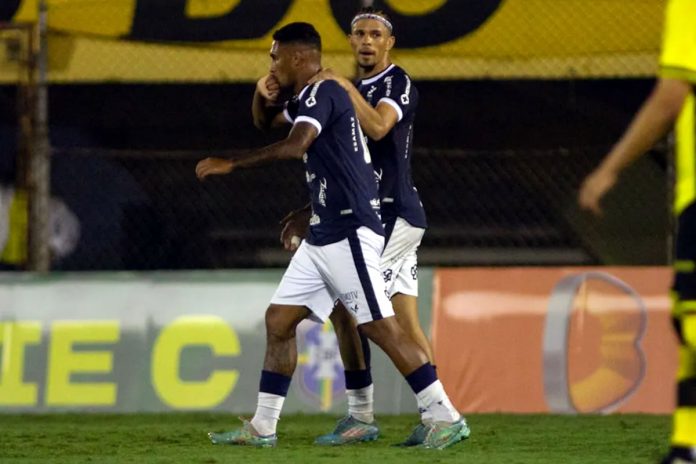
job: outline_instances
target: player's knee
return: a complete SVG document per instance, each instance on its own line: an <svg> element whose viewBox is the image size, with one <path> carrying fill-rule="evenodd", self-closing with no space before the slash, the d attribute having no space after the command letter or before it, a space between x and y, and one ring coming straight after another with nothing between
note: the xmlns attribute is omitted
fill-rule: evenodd
<svg viewBox="0 0 696 464"><path fill-rule="evenodd" d="M287 340L293 338L295 335L295 330L297 323L294 319L288 316L287 312L283 311L278 308L272 306L266 311L265 318L265 322L267 338L272 339Z"/></svg>
<svg viewBox="0 0 696 464"><path fill-rule="evenodd" d="M342 330L353 329L354 325L354 319L343 306L339 305L335 307L330 316L330 319L336 330Z"/></svg>
<svg viewBox="0 0 696 464"><path fill-rule="evenodd" d="M407 327L403 327L404 331L408 337L414 340L421 340L422 338L426 338L425 334L418 323Z"/></svg>
<svg viewBox="0 0 696 464"><path fill-rule="evenodd" d="M389 317L383 319L377 320L363 324L360 327L363 333L371 340L379 345L382 342L397 341L404 335L404 331L399 325L394 317Z"/></svg>

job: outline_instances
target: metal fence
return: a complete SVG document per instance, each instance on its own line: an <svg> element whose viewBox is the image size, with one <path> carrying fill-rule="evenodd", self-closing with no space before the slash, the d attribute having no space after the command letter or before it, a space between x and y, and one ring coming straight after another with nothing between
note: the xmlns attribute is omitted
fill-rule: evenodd
<svg viewBox="0 0 696 464"><path fill-rule="evenodd" d="M649 87L643 79L654 74L664 0L565 0L512 0L483 2L415 0L401 2L305 0L284 1L176 0L49 0L48 5L48 70L52 143L50 238L53 270L175 269L279 266L290 258L278 245L278 219L307 200L299 163L286 162L200 183L192 175L196 160L210 154L230 155L277 138L254 133L247 114L254 81L267 70L270 35L277 26L292 20L312 21L324 36L324 63L349 76L354 64L344 36L350 16L366 2L386 10L394 21L398 41L394 59L413 75L422 97L415 142L414 175L431 224L419 255L423 265L584 264L658 264L668 261L668 144L663 144L629 171L618 192L607 199L608 217L599 222L576 210L575 195L581 179L602 157ZM14 197L7 184L0 198L0 214L11 237L26 237L26 214L22 215L21 182L16 182ZM502 94L495 82L533 79L541 84L533 98L523 90ZM13 102L19 80L0 65L0 94ZM596 87L580 96L574 85L600 77L627 84ZM584 126L562 112L548 111L554 104L584 116ZM21 3L12 20L31 19L32 13ZM6 62L12 49L9 41L0 41ZM25 269L21 258L8 265ZM481 81L480 90L463 84ZM623 99L608 94L618 91L629 96Z"/></svg>
<svg viewBox="0 0 696 464"><path fill-rule="evenodd" d="M421 265L514 265L623 263L652 264L666 262L667 213L665 179L658 152L633 168L625 179L629 187L607 203L613 221L597 221L578 211L574 201L579 181L608 147L589 147L582 149L473 151L417 148L414 160L414 179L422 196L430 224L419 255ZM285 162L199 183L192 174L198 157L189 152L138 152L68 149L54 153L54 193L82 218L81 241L73 253L55 261L55 269L180 269L281 266L291 257L280 248L278 222L285 214L307 202L301 163Z"/></svg>

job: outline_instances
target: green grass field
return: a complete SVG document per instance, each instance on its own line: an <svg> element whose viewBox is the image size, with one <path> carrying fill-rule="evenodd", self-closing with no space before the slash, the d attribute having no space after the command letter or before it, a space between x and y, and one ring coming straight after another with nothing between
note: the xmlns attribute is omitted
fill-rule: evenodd
<svg viewBox="0 0 696 464"><path fill-rule="evenodd" d="M335 417L324 415L287 415L279 423L279 446L273 450L210 445L205 432L235 427L240 423L235 417L217 414L192 413L188 414L152 414L116 415L92 414L0 415L0 463L250 463L367 463L387 464L430 463L504 463L527 464L557 463L572 464L656 463L667 447L670 424L669 416L639 415L582 416L488 414L467 416L472 430L471 439L442 451L394 448L390 445L406 437L416 422L416 415L384 416L379 418L383 436L374 443L329 448L313 446L313 438L333 427Z"/></svg>

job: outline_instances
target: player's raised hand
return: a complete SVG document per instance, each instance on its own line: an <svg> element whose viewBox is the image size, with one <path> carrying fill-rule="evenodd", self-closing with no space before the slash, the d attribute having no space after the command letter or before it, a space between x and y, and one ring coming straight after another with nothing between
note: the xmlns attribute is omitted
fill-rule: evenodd
<svg viewBox="0 0 696 464"><path fill-rule="evenodd" d="M235 166L233 161L228 159L208 157L198 162L196 166L196 175L200 181L211 175L219 175L231 173Z"/></svg>
<svg viewBox="0 0 696 464"><path fill-rule="evenodd" d="M617 180L617 174L611 170L600 166L586 177L580 188L578 196L578 202L581 208L588 210L597 215L602 215L602 210L600 203L605 194L614 186Z"/></svg>
<svg viewBox="0 0 696 464"><path fill-rule="evenodd" d="M280 93L280 85L276 77L270 74L267 74L259 79L257 82L256 89L259 94L265 99L266 103L271 104L276 104L278 97Z"/></svg>

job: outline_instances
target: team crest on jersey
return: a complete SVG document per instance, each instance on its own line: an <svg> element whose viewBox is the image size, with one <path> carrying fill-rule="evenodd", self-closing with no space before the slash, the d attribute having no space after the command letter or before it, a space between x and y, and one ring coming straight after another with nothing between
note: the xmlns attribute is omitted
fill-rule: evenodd
<svg viewBox="0 0 696 464"><path fill-rule="evenodd" d="M298 353L298 367L295 378L298 382L293 382L301 400L321 411L329 411L336 402L342 401L345 397L345 381L343 373L343 367L336 337L330 321L322 325L309 321L303 321L298 327L297 331Z"/></svg>

